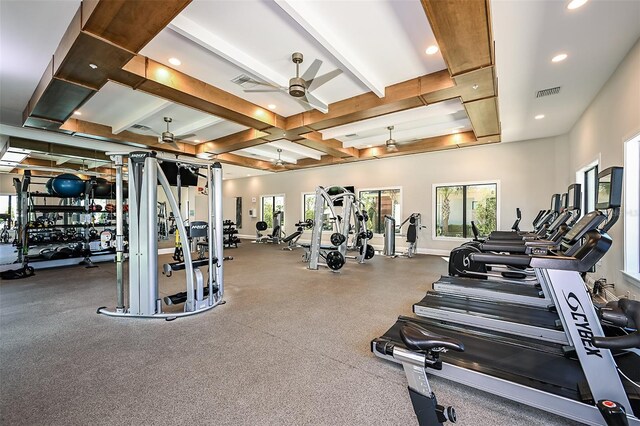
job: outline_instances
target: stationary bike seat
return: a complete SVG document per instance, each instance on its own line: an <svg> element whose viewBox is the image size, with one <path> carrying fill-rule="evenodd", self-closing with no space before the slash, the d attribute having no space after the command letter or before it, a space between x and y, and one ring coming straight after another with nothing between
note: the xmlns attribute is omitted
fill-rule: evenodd
<svg viewBox="0 0 640 426"><path fill-rule="evenodd" d="M400 331L400 335L407 348L411 350L425 352L435 348L444 348L460 352L464 352L464 345L460 342L445 336L438 335L419 325L411 322L408 322L403 325Z"/></svg>

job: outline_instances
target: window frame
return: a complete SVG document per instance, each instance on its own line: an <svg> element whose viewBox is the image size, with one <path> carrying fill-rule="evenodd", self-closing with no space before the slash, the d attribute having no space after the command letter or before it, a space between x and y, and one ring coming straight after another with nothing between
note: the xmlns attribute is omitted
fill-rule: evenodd
<svg viewBox="0 0 640 426"><path fill-rule="evenodd" d="M307 219L305 217L306 210L305 209L305 200L306 196L314 196L315 198L315 191L313 192L302 192L301 195L301 219L303 220Z"/></svg>
<svg viewBox="0 0 640 426"><path fill-rule="evenodd" d="M640 286L640 189L637 183L640 179L640 131L634 135L625 139L624 146L624 209L623 213L624 221L624 257L622 274L637 286ZM636 158L637 163L633 164L632 156Z"/></svg>
<svg viewBox="0 0 640 426"><path fill-rule="evenodd" d="M596 167L596 185L597 183L597 176L600 171L601 158L601 154L599 153L596 159L591 161L579 168L576 172L576 182L581 184L581 193L583 205L581 207L583 212L582 215L589 213L588 204L588 199L587 195L588 187L586 177L587 172ZM595 198L597 194L594 191L594 209L595 207Z"/></svg>
<svg viewBox="0 0 640 426"><path fill-rule="evenodd" d="M431 226L432 230L431 235L433 241L442 241L465 242L474 238L472 237L465 238L463 237L457 237L437 236L437 197L436 193L438 187L455 186L469 186L493 184L496 184L496 228L501 230L501 182L498 178L494 180L472 181L462 182L440 183L436 183L432 184L432 209ZM466 211L463 212L463 217L466 216ZM463 222L463 232L465 228L465 224Z"/></svg>
<svg viewBox="0 0 640 426"><path fill-rule="evenodd" d="M378 192L390 190L399 190L399 217L402 218L402 208L404 200L403 199L403 186L389 186L387 187L381 187L361 188L357 189L357 197L360 201L362 191L363 192L367 192L378 191ZM374 232L374 235L384 235L384 222L380 224L383 231L379 233ZM379 219L381 214L378 214ZM378 209L381 207L378 205Z"/></svg>
<svg viewBox="0 0 640 426"><path fill-rule="evenodd" d="M283 199L283 207L282 211L284 212L286 219L286 197L284 193L279 193L281 194L265 194L260 196L260 221L265 221L264 218L264 199L267 198L271 197L275 209L275 198L278 197L282 197ZM285 223L283 219L282 226L284 227Z"/></svg>

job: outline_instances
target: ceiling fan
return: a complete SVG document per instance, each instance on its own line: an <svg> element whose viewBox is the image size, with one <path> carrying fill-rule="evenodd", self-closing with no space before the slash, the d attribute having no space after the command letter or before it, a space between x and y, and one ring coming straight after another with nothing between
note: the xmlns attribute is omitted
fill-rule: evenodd
<svg viewBox="0 0 640 426"><path fill-rule="evenodd" d="M284 162L281 158L282 149L278 148L277 150L278 154L278 159L274 161L274 165L277 167L282 167L284 166Z"/></svg>
<svg viewBox="0 0 640 426"><path fill-rule="evenodd" d="M397 145L396 141L392 137L392 132L394 128L394 126L388 126L387 128L389 131L389 138L386 142L386 147L388 151L397 151Z"/></svg>
<svg viewBox="0 0 640 426"><path fill-rule="evenodd" d="M134 129L152 133L158 136L158 142L162 144L166 143L175 148L180 149L175 140L185 139L196 135L193 133L185 134L177 136L170 132L170 124L172 121L172 117L164 117L164 121L166 122L166 131L161 133L156 131L148 126L140 124L135 124L130 127Z"/></svg>
<svg viewBox="0 0 640 426"><path fill-rule="evenodd" d="M318 99L309 92L314 90L325 84L343 72L342 70L336 69L320 76L316 76L323 62L316 58L301 77L299 71L300 65L303 61L303 54L299 52L292 53L292 60L296 67L296 76L289 79L289 87L279 86L263 82L256 81L256 83L268 87L261 89L247 89L243 91L248 93L257 92L275 92L282 91L287 93L300 103L304 105L309 105L315 108L325 108L326 106Z"/></svg>

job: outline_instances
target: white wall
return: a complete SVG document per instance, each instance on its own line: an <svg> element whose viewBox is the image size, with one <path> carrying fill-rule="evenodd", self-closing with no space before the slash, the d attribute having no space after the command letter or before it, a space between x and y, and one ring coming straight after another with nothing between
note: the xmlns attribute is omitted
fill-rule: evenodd
<svg viewBox="0 0 640 426"><path fill-rule="evenodd" d="M513 143L506 143L346 164L224 181L223 192L225 198L240 196L243 200L243 227L239 232L244 235L254 235L257 218L250 218L247 211L252 208L260 209L260 195L285 193L286 234L294 231L294 223L302 218L302 192L314 192L317 186L354 185L356 189L383 187L402 187L402 217L414 212L421 212L426 230L421 231L419 247L444 253L459 245L459 241L442 241L432 239L432 184L500 180L499 207L500 225L502 229L509 229L514 219L516 207L521 207L523 214L522 229L530 229L530 224L538 210L548 206L551 193L566 191L567 183L558 184L556 163L558 155L564 155L565 136ZM374 240L374 245L381 245L383 240L379 237ZM399 238L396 246L403 247L405 241ZM258 202L251 203L254 196Z"/></svg>
<svg viewBox="0 0 640 426"><path fill-rule="evenodd" d="M638 40L618 67L568 134L569 160L569 176L564 178L566 183L571 178L575 179L575 172L585 165L600 158L600 170L612 166L624 166L624 142L640 131L640 40ZM624 219L622 214L620 220L610 231L614 245L603 261L595 277L606 277L608 281L616 283L615 293L622 296L627 291L640 297L640 287L627 280L621 272L623 268L624 228Z"/></svg>

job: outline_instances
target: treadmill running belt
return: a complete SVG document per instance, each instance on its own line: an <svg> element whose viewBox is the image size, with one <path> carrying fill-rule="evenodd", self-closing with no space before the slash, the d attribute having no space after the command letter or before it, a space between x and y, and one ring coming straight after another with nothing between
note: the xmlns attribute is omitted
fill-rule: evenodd
<svg viewBox="0 0 640 426"><path fill-rule="evenodd" d="M443 310L478 315L490 318L556 330L558 329L555 322L559 320L558 314L545 309L521 305L506 303L499 303L491 301L468 298L455 295L447 295L436 292L428 292L422 300L414 305Z"/></svg>
<svg viewBox="0 0 640 426"><path fill-rule="evenodd" d="M390 328L381 338L391 341L405 348L399 334L400 327L407 321L415 322L436 333L456 339L462 342L465 347L465 352L447 352L442 355L443 362L456 366L486 374L533 388L579 401L578 384L586 380L578 361L566 358L560 355L505 343L497 339L491 339L476 336L470 333L452 330L431 321L418 318L399 317L395 325Z"/></svg>
<svg viewBox="0 0 640 426"><path fill-rule="evenodd" d="M458 287L480 289L525 296L536 297L542 297L540 294L540 289L533 285L527 284L516 284L485 280L458 277L442 276L439 280L433 283L433 289L437 291L442 291L439 284L448 285L454 285Z"/></svg>

